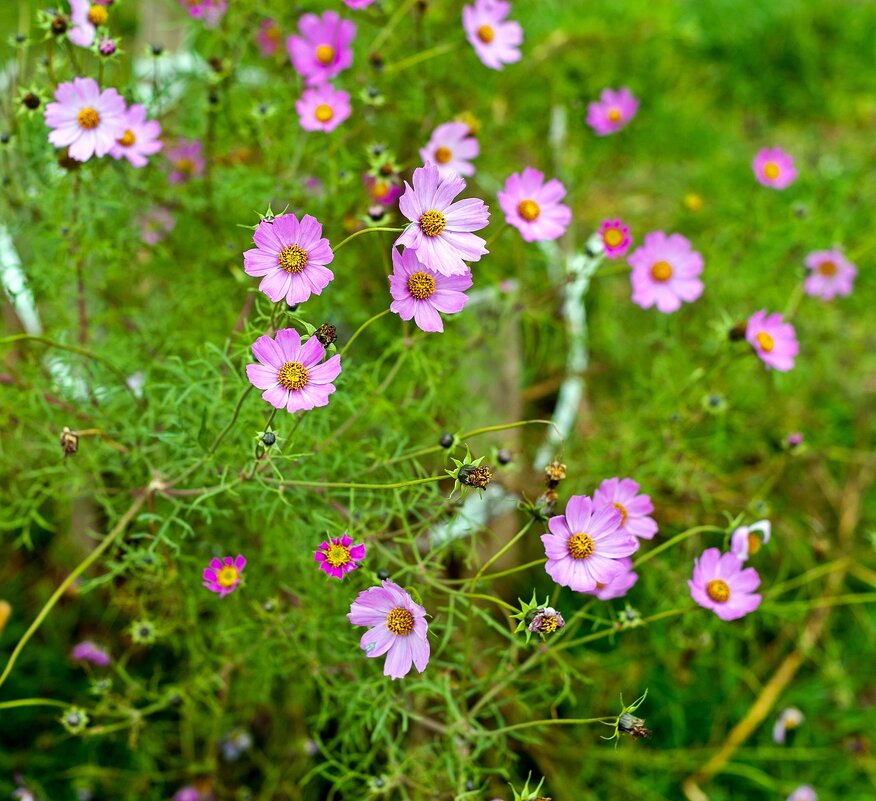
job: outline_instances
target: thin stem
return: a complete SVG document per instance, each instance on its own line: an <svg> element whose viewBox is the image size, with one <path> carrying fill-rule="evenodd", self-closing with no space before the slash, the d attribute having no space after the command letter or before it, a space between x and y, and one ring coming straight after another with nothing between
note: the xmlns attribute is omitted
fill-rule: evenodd
<svg viewBox="0 0 876 801"><path fill-rule="evenodd" d="M424 478L416 479L408 481L385 484L352 483L344 482L326 482L299 480L270 481L271 484L275 483L281 487L289 487L296 486L335 489L365 489L386 490L395 489L435 482L447 478L447 476L431 476Z"/></svg>
<svg viewBox="0 0 876 801"><path fill-rule="evenodd" d="M561 725L580 725L596 723L612 723L618 720L617 716L604 717L585 719L548 719L528 721L499 728L494 730L474 732L474 736L495 736L513 731L540 726Z"/></svg>
<svg viewBox="0 0 876 801"><path fill-rule="evenodd" d="M530 519L517 534L516 534L495 554L482 565L471 581L472 590L477 584L484 572L521 539L533 524L534 520Z"/></svg>
<svg viewBox="0 0 876 801"><path fill-rule="evenodd" d="M510 226L506 223L503 223L499 229L494 233L490 237L485 244L485 248L489 249Z"/></svg>
<svg viewBox="0 0 876 801"><path fill-rule="evenodd" d="M0 710L5 709L9 709L22 707L47 706L65 708L69 707L71 703L53 699L35 698L25 698L4 702L0 702Z"/></svg>
<svg viewBox="0 0 876 801"><path fill-rule="evenodd" d="M384 74L396 73L427 60L445 54L454 50L458 45L453 42L448 42L423 51L395 63L387 65L384 70Z"/></svg>
<svg viewBox="0 0 876 801"><path fill-rule="evenodd" d="M500 572L487 574L480 577L481 581L487 581L520 572L535 566L543 564L548 560L544 557ZM444 580L444 584L463 584L467 583L472 579L466 578L460 579L448 579Z"/></svg>
<svg viewBox="0 0 876 801"><path fill-rule="evenodd" d="M359 327L348 341L340 352L340 356L343 358L350 346L365 329L374 322L379 319L390 313L390 309L387 308L367 320Z"/></svg>
<svg viewBox="0 0 876 801"><path fill-rule="evenodd" d="M475 598L490 601L505 608L513 612L518 612L517 608L498 598L492 595L473 593L469 592L465 594L467 598Z"/></svg>
<svg viewBox="0 0 876 801"><path fill-rule="evenodd" d="M656 548L644 554L633 562L633 568L637 567L662 552L672 547L682 541L698 533L711 531L712 532L725 533L725 529L711 525L694 526L678 534Z"/></svg>
<svg viewBox="0 0 876 801"><path fill-rule="evenodd" d="M398 233L403 232L406 228L374 227L368 227L355 232L343 240L336 246L332 248L335 253L352 240L364 234L374 232L394 232Z"/></svg>

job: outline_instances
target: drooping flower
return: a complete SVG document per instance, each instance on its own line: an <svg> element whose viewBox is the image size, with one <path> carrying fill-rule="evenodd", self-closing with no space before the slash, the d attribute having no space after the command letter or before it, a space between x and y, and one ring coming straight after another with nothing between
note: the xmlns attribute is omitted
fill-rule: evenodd
<svg viewBox="0 0 876 801"><path fill-rule="evenodd" d="M73 660L77 662L85 662L103 667L108 667L111 663L111 658L108 652L94 643L93 641L87 640L74 645L70 655Z"/></svg>
<svg viewBox="0 0 876 801"><path fill-rule="evenodd" d="M174 228L176 224L175 218L168 208L161 206L152 206L140 219L140 234L144 243L153 246L164 239Z"/></svg>
<svg viewBox="0 0 876 801"><path fill-rule="evenodd" d="M518 22L506 20L512 5L504 0L475 0L474 4L463 7L462 17L464 29L469 42L484 65L495 70L502 70L505 64L518 62L521 58L520 47L523 41L523 28Z"/></svg>
<svg viewBox="0 0 876 801"><path fill-rule="evenodd" d="M837 296L847 296L851 294L857 271L856 266L845 257L841 250L835 248L831 250L814 251L806 256L805 266L811 271L804 283L804 290L808 295L828 301Z"/></svg>
<svg viewBox="0 0 876 801"><path fill-rule="evenodd" d="M133 104L127 109L124 120L125 128L124 132L109 151L110 155L117 160L124 157L136 168L143 168L148 162L147 156L153 155L161 150L163 145L159 138L161 133L161 126L156 120L147 120L147 110L143 105Z"/></svg>
<svg viewBox="0 0 876 801"><path fill-rule="evenodd" d="M401 184L394 180L381 177L377 178L367 172L362 179L370 196L373 200L387 206L392 205L402 195L402 188Z"/></svg>
<svg viewBox="0 0 876 801"><path fill-rule="evenodd" d="M606 258L615 259L623 257L630 248L632 241L629 228L619 219L607 219L600 225L599 234L602 241Z"/></svg>
<svg viewBox="0 0 876 801"><path fill-rule="evenodd" d="M54 102L47 104L45 111L45 121L47 126L53 129L49 135L49 141L58 148L68 147L69 156L74 160L83 162L89 160L92 156L101 157L107 154L116 142L125 132L125 101L113 87L102 91L95 80L88 78L75 77L72 82L61 83L56 89Z"/></svg>
<svg viewBox="0 0 876 801"><path fill-rule="evenodd" d="M390 580L383 580L381 586L372 587L359 593L347 616L352 625L371 627L360 639L360 646L369 658L375 658L387 654L383 674L394 679L402 678L410 672L412 665L422 674L429 660L430 650L427 633L426 611L402 588Z"/></svg>
<svg viewBox="0 0 876 801"><path fill-rule="evenodd" d="M596 588L588 593L593 595L602 600L610 600L624 597L627 593L638 581L638 574L632 570L632 561L628 556L618 560L623 565L624 571L607 582L597 584Z"/></svg>
<svg viewBox="0 0 876 801"><path fill-rule="evenodd" d="M324 541L314 553L314 560L321 564L319 568L334 578L341 579L349 572L353 571L359 566L357 562L365 558L365 544L353 545L353 540L345 531L342 536Z"/></svg>
<svg viewBox="0 0 876 801"><path fill-rule="evenodd" d="M341 19L339 15L333 11L326 11L321 17L311 13L304 14L299 21L299 36L290 36L287 40L287 49L294 67L305 79L309 86L321 85L352 65L353 53L351 45L356 33L356 25L351 21Z"/></svg>
<svg viewBox="0 0 876 801"><path fill-rule="evenodd" d="M327 239L322 237L322 225L312 215L304 215L300 222L294 214L285 214L274 217L272 222L261 220L252 237L257 247L244 252L245 273L252 276L263 276L258 288L276 303L285 297L287 304L292 305L304 302L313 294L319 295L334 278L334 273L325 266L333 261L334 255Z"/></svg>
<svg viewBox="0 0 876 801"><path fill-rule="evenodd" d="M799 727L804 721L804 717L801 711L794 707L784 708L780 714L774 725L772 735L774 742L781 745L785 744L787 732L792 731Z"/></svg>
<svg viewBox="0 0 876 801"><path fill-rule="evenodd" d="M644 539L652 539L658 531L658 524L650 516L655 510L649 495L640 494L640 485L631 478L616 478L604 479L594 493L593 500L595 510L610 504L621 514L621 529L629 535Z"/></svg>
<svg viewBox="0 0 876 801"><path fill-rule="evenodd" d="M216 27L219 23L227 10L228 4L227 0L179 0L180 4L186 9L191 17L203 21L205 28L211 28Z"/></svg>
<svg viewBox="0 0 876 801"><path fill-rule="evenodd" d="M792 156L779 148L766 148L758 151L752 163L753 170L757 181L765 186L780 190L785 189L796 180L798 174Z"/></svg>
<svg viewBox="0 0 876 801"><path fill-rule="evenodd" d="M680 234L667 234L661 231L645 234L644 244L636 249L628 258L628 262L633 268L631 273L632 301L645 310L655 305L660 312L671 313L679 309L683 301L692 303L702 295L704 286L699 277L704 269L703 257L692 249L690 242Z"/></svg>
<svg viewBox="0 0 876 801"><path fill-rule="evenodd" d="M390 309L404 320L414 319L420 329L427 332L444 332L443 322L438 312L453 314L462 310L468 299L464 292L472 286L471 272L456 276L446 276L436 272L420 262L415 251L408 249L401 253L394 247L392 253L393 273L389 277L391 294L393 298Z"/></svg>
<svg viewBox="0 0 876 801"><path fill-rule="evenodd" d="M813 787L809 785L802 785L798 787L788 796L787 801L817 801L817 796Z"/></svg>
<svg viewBox="0 0 876 801"><path fill-rule="evenodd" d="M213 558L203 573L203 586L223 597L237 589L241 581L242 573L247 561L241 554L235 557Z"/></svg>
<svg viewBox="0 0 876 801"><path fill-rule="evenodd" d="M747 561L749 557L757 553L763 545L770 541L771 527L769 520L760 520L748 526L741 526L735 529L731 535L731 541L730 546L731 550L741 562ZM760 532L761 538L756 536L755 532Z"/></svg>
<svg viewBox="0 0 876 801"><path fill-rule="evenodd" d="M172 166L172 170L169 176L169 183L174 184L186 183L193 179L203 175L205 163L202 153L203 145L200 140L180 140L174 147L164 152Z"/></svg>
<svg viewBox="0 0 876 801"><path fill-rule="evenodd" d="M548 606L538 608L528 626L528 631L532 633L550 634L565 627L565 621L562 615L556 610Z"/></svg>
<svg viewBox="0 0 876 801"><path fill-rule="evenodd" d="M758 608L763 596L754 592L760 585L759 575L754 568L743 568L737 556L731 552L721 554L718 548L708 548L694 564L693 579L688 581L692 598L701 606L714 612L723 620L730 621L743 617Z"/></svg>
<svg viewBox="0 0 876 801"><path fill-rule="evenodd" d="M792 369L799 350L799 345L793 325L784 321L780 313L769 314L764 310L760 310L749 318L746 325L746 338L760 359L768 366L782 372Z"/></svg>
<svg viewBox="0 0 876 801"><path fill-rule="evenodd" d="M556 583L576 591L586 592L595 590L600 583L607 584L626 570L620 559L636 551L639 546L638 540L621 530L622 517L612 504L596 510L590 497L575 495L567 503L565 515L551 517L547 524L551 533L541 536L547 558L545 570Z"/></svg>
<svg viewBox="0 0 876 801"><path fill-rule="evenodd" d="M591 102L588 106L586 122L594 131L597 135L602 136L613 134L625 127L636 114L639 106L639 101L628 88L624 87L618 90L607 89L603 90L598 101Z"/></svg>
<svg viewBox="0 0 876 801"><path fill-rule="evenodd" d="M455 173L462 176L472 176L475 172L475 167L469 162L480 154L478 141L471 133L469 126L461 122L449 122L438 126L433 132L427 146L420 149L420 155L424 163L432 163L436 165L442 178L448 177Z"/></svg>
<svg viewBox="0 0 876 801"><path fill-rule="evenodd" d="M399 201L400 212L413 223L400 235L395 244L415 250L420 261L435 272L448 276L465 274L469 270L464 261L479 261L481 256L487 253L485 240L471 232L487 226L490 211L481 199L471 198L451 202L465 187L464 179L456 175L441 179L437 167L430 163L413 171L412 185L405 182L405 191Z"/></svg>
<svg viewBox="0 0 876 801"><path fill-rule="evenodd" d="M89 0L70 0L72 26L68 33L68 37L72 43L78 46L88 48L93 44L96 36L96 28L106 24L109 15L105 5L93 3Z"/></svg>
<svg viewBox="0 0 876 801"><path fill-rule="evenodd" d="M556 239L564 234L572 218L571 208L559 202L566 196L566 189L558 179L552 179L545 183L543 173L531 167L526 167L522 173L514 173L507 179L504 189L498 192L498 200L505 214L507 222L519 230L524 240L530 242Z"/></svg>
<svg viewBox="0 0 876 801"><path fill-rule="evenodd" d="M246 368L247 377L254 386L263 391L262 398L276 408L286 408L288 412L303 411L327 405L335 387L332 383L341 372L340 356L336 355L321 364L326 350L316 337L311 337L302 345L299 333L293 329L282 329L277 331L275 339L265 335L258 338L251 348L259 364L248 364Z"/></svg>
<svg viewBox="0 0 876 801"><path fill-rule="evenodd" d="M283 40L282 31L277 21L271 18L266 18L261 22L256 35L256 42L262 55L266 57L271 57L276 53Z"/></svg>
<svg viewBox="0 0 876 801"><path fill-rule="evenodd" d="M301 97L296 102L295 107L299 117L300 124L304 130L330 132L336 128L344 121L350 117L351 111L350 96L347 92L335 89L329 84L324 84L316 87L305 89Z"/></svg>

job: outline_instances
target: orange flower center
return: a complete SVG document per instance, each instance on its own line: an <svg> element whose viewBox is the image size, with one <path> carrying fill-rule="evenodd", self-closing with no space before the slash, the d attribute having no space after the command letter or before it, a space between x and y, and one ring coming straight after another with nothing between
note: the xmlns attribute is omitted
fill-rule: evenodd
<svg viewBox="0 0 876 801"><path fill-rule="evenodd" d="M239 581L240 573L238 569L234 566L225 565L219 570L217 572L216 582L223 588L228 588L233 586Z"/></svg>
<svg viewBox="0 0 876 801"><path fill-rule="evenodd" d="M613 505L617 511L621 514L621 526L626 525L628 518L628 513L626 508L621 504L615 502L611 505Z"/></svg>
<svg viewBox="0 0 876 801"><path fill-rule="evenodd" d="M122 137L118 141L121 146L125 147L129 147L133 145L136 141L136 137L134 133L130 129L126 129Z"/></svg>
<svg viewBox="0 0 876 801"><path fill-rule="evenodd" d="M719 579L715 579L708 582L706 586L706 593L712 600L718 603L725 603L729 600L731 593L729 586L725 581Z"/></svg>
<svg viewBox="0 0 876 801"><path fill-rule="evenodd" d="M352 561L349 547L339 544L331 543L325 552L326 562L333 567L340 567Z"/></svg>
<svg viewBox="0 0 876 801"><path fill-rule="evenodd" d="M762 544L760 539L753 533L749 533L748 538L748 549L749 555L753 555L757 553L760 549Z"/></svg>
<svg viewBox="0 0 876 801"><path fill-rule="evenodd" d="M87 18L90 23L95 26L103 25L107 22L108 14L106 8L100 5L92 5L88 12Z"/></svg>
<svg viewBox="0 0 876 801"><path fill-rule="evenodd" d="M622 118L622 112L617 107L613 107L608 110L607 116L610 122L615 123L620 122Z"/></svg>
<svg viewBox="0 0 876 801"><path fill-rule="evenodd" d="M818 271L823 275L827 277L831 277L837 274L838 270L836 263L830 260L825 260L818 265Z"/></svg>
<svg viewBox="0 0 876 801"><path fill-rule="evenodd" d="M488 44L494 40L495 36L495 31L490 25L482 25L478 28L476 33L481 42Z"/></svg>
<svg viewBox="0 0 876 801"><path fill-rule="evenodd" d="M177 171L190 176L194 174L195 170L195 164L190 158L182 158L175 161L174 165Z"/></svg>
<svg viewBox="0 0 876 801"><path fill-rule="evenodd" d="M765 177L769 180L774 180L778 178L780 174L780 169L778 165L774 162L767 162L763 168L763 173Z"/></svg>
<svg viewBox="0 0 876 801"><path fill-rule="evenodd" d="M774 349L775 345L774 338L769 333L763 332L758 332L755 337L761 349L765 352L769 353Z"/></svg>
<svg viewBox="0 0 876 801"><path fill-rule="evenodd" d="M296 391L300 390L308 384L309 372L300 362L287 362L281 368L278 375L278 382L284 387L289 390Z"/></svg>
<svg viewBox="0 0 876 801"><path fill-rule="evenodd" d="M316 58L321 64L326 65L330 64L333 60L335 56L335 51L334 47L328 44L321 44L316 49Z"/></svg>
<svg viewBox="0 0 876 801"><path fill-rule="evenodd" d="M279 266L288 273L299 273L305 269L309 253L297 245L292 245L283 248L280 252L278 258Z"/></svg>
<svg viewBox="0 0 876 801"><path fill-rule="evenodd" d="M658 282L666 282L672 277L673 273L671 265L665 261L659 261L651 267L651 274L654 280Z"/></svg>
<svg viewBox="0 0 876 801"><path fill-rule="evenodd" d="M439 235L444 231L447 221L445 216L439 211L433 209L425 212L420 219L420 226L423 233L431 238Z"/></svg>
<svg viewBox="0 0 876 801"><path fill-rule="evenodd" d="M408 287L409 291L413 297L420 300L424 300L430 297L436 290L436 283L433 276L425 272L420 271L412 274L408 280Z"/></svg>
<svg viewBox="0 0 876 801"><path fill-rule="evenodd" d="M389 631L398 636L404 636L409 634L413 631L414 625L414 619L413 615L409 610L402 608L396 608L391 611L387 617L386 625Z"/></svg>
<svg viewBox="0 0 876 801"><path fill-rule="evenodd" d="M589 558L594 553L595 547L595 543L592 537L586 533L575 533L570 538L567 545L568 552L571 557L577 560Z"/></svg>
<svg viewBox="0 0 876 801"><path fill-rule="evenodd" d="M606 229L603 235L603 239L606 245L613 248L619 246L623 240L623 234L620 229L612 227Z"/></svg>
<svg viewBox="0 0 876 801"><path fill-rule="evenodd" d="M540 206L533 200L529 199L525 199L518 204L518 213L525 221L534 221L540 214Z"/></svg>
<svg viewBox="0 0 876 801"><path fill-rule="evenodd" d="M99 114L93 107L86 107L79 112L78 117L78 122L81 128L88 130L96 128L99 124L101 119Z"/></svg>
<svg viewBox="0 0 876 801"><path fill-rule="evenodd" d="M333 109L328 104L321 104L316 107L314 114L317 120L324 123L330 121L334 115Z"/></svg>
<svg viewBox="0 0 876 801"><path fill-rule="evenodd" d="M435 157L436 161L440 164L445 164L452 160L452 151L448 148L443 146L437 148L435 152Z"/></svg>

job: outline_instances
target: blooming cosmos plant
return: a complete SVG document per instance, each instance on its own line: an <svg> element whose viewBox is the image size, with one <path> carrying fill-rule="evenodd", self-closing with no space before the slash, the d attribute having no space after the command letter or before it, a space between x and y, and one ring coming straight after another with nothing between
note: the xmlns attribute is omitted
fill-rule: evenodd
<svg viewBox="0 0 876 801"><path fill-rule="evenodd" d="M415 170L412 179L413 187L405 181L405 191L399 200L399 210L412 222L394 243L416 251L418 260L436 273L448 276L465 274L469 270L464 261L479 261L481 256L487 253L485 240L473 233L488 225L489 210L482 200L474 198L452 201L465 187L465 181L457 175L441 178L437 167L430 163Z"/></svg>
<svg viewBox="0 0 876 801"><path fill-rule="evenodd" d="M277 331L275 340L265 334L258 338L251 348L259 363L246 365L247 377L253 385L262 390L262 398L276 408L286 408L289 413L306 410L327 405L335 388L332 382L341 372L340 355L335 355L322 364L326 349L314 335L302 345L299 333L293 329L282 329Z"/></svg>
<svg viewBox="0 0 876 801"><path fill-rule="evenodd" d="M693 302L702 295L704 286L699 277L704 269L703 257L692 249L690 242L678 233L668 234L661 231L646 233L643 245L638 248L627 258L631 267L632 301L644 309L654 306L663 313L673 313L681 307L682 301Z"/></svg>
<svg viewBox="0 0 876 801"><path fill-rule="evenodd" d="M764 310L760 310L749 318L746 325L746 338L760 359L768 366L782 372L792 369L799 350L799 345L793 325L784 321L780 313L769 314Z"/></svg>
<svg viewBox="0 0 876 801"><path fill-rule="evenodd" d="M627 570L620 560L636 551L639 546L637 539L621 530L622 517L612 504L596 509L590 496L572 496L566 506L565 515L553 516L548 522L550 533L541 536L547 558L545 570L556 583L582 593L596 590L599 584L607 584Z"/></svg>
<svg viewBox="0 0 876 801"><path fill-rule="evenodd" d="M461 311L468 299L464 292L472 286L472 278L470 272L462 275L446 276L432 270L420 262L415 251L408 249L401 253L393 247L392 252L393 273L390 277L390 291L393 298L390 309L404 320L414 319L420 329L427 332L443 332L444 328L439 312L450 314Z"/></svg>
<svg viewBox="0 0 876 801"><path fill-rule="evenodd" d="M770 541L771 525L768 520L760 520L748 526L742 526L735 529L731 535L731 551L743 562L747 561L749 557L757 553L763 545ZM761 534L759 538L755 532Z"/></svg>
<svg viewBox="0 0 876 801"><path fill-rule="evenodd" d="M523 40L523 28L518 22L506 20L512 5L504 0L475 0L473 5L464 6L462 14L463 26L468 40L484 65L495 70L502 70L505 64L514 63L521 59L520 46Z"/></svg>
<svg viewBox="0 0 876 801"><path fill-rule="evenodd" d="M620 219L609 219L602 222L599 231L599 235L602 241L606 258L613 260L624 256L628 251L632 242L629 228Z"/></svg>
<svg viewBox="0 0 876 801"><path fill-rule="evenodd" d="M276 303L284 298L288 304L292 305L304 302L313 294L319 295L334 278L334 274L325 266L333 261L334 255L327 239L322 237L322 226L312 215L305 215L300 222L294 214L274 216L273 221L261 220L252 237L257 247L244 252L244 269L249 276L263 276L258 288Z"/></svg>
<svg viewBox="0 0 876 801"><path fill-rule="evenodd" d="M211 560L208 567L203 570L203 586L223 597L232 592L240 585L242 573L247 561L242 555L238 555L234 558L229 556L221 559L217 557Z"/></svg>
<svg viewBox="0 0 876 801"><path fill-rule="evenodd" d="M105 25L109 15L107 10L104 6L93 3L89 0L70 0L72 26L68 34L70 41L77 46L89 48L93 44L96 36L96 27Z"/></svg>
<svg viewBox="0 0 876 801"><path fill-rule="evenodd" d="M625 127L636 114L639 106L639 101L628 88L624 87L618 90L607 89L603 90L598 101L591 102L588 106L586 121L598 136L603 136L613 134Z"/></svg>
<svg viewBox="0 0 876 801"><path fill-rule="evenodd" d="M68 147L69 156L74 160L85 162L93 156L100 157L106 155L125 132L125 101L113 87L102 91L95 80L88 78L75 77L72 82L61 83L56 89L54 102L47 104L45 112L45 122L52 130L49 134L49 141L57 147Z"/></svg>
<svg viewBox="0 0 876 801"><path fill-rule="evenodd" d="M351 111L350 96L347 92L335 89L329 84L324 84L317 87L306 89L296 102L295 106L301 126L304 130L330 132L336 128L344 121L350 117Z"/></svg>
<svg viewBox="0 0 876 801"><path fill-rule="evenodd" d="M740 618L757 609L761 602L762 596L754 592L760 585L759 575L754 568L742 568L742 564L735 554L731 552L721 554L718 548L709 548L695 561L693 577L688 583L692 597L699 605L716 613L721 619L728 621Z"/></svg>
<svg viewBox="0 0 876 801"><path fill-rule="evenodd" d="M797 172L794 162L793 157L780 148L768 148L759 150L754 159L752 165L757 181L763 185L782 191L797 179Z"/></svg>
<svg viewBox="0 0 876 801"><path fill-rule="evenodd" d="M603 481L594 493L593 500L595 510L611 504L621 515L621 530L629 535L644 539L652 539L658 531L658 526L655 520L649 516L655 511L650 496L640 493L640 485L631 478L611 478Z"/></svg>
<svg viewBox="0 0 876 801"><path fill-rule="evenodd" d="M360 592L351 606L347 617L353 625L368 626L369 630L361 636L360 645L370 659L385 655L384 675L395 679L408 675L413 665L421 674L429 661L430 650L427 634L426 610L414 601L406 591L392 581L383 580L381 586L375 586Z"/></svg>
<svg viewBox="0 0 876 801"><path fill-rule="evenodd" d="M433 132L428 144L420 150L420 155L424 163L434 163L438 169L441 178L449 177L455 173L462 176L472 176L475 172L475 167L469 162L480 154L478 140L472 134L469 126L461 122L449 122L438 126Z"/></svg>
<svg viewBox="0 0 876 801"><path fill-rule="evenodd" d="M334 578L341 579L349 572L355 570L358 566L357 562L365 558L365 544L353 545L353 541L345 531L341 537L332 538L321 543L319 547L314 553L314 560L321 564L319 568Z"/></svg>
<svg viewBox="0 0 876 801"><path fill-rule="evenodd" d="M126 158L134 168L143 168L148 162L148 156L158 153L164 144L160 141L161 127L156 120L146 120L147 112L145 107L135 103L127 109L124 119L125 131L108 153L115 159Z"/></svg>
<svg viewBox="0 0 876 801"><path fill-rule="evenodd" d="M847 296L851 294L855 278L857 274L857 269L837 247L831 250L814 251L806 256L805 265L810 272L804 283L804 290L808 295L828 301L838 296Z"/></svg>
<svg viewBox="0 0 876 801"><path fill-rule="evenodd" d="M506 221L519 230L524 240L530 242L556 239L564 234L572 218L571 208L559 202L566 196L566 189L558 179L552 179L545 183L543 173L528 166L520 173L514 173L507 179L504 189L498 192L498 200L506 216Z"/></svg>
<svg viewBox="0 0 876 801"><path fill-rule="evenodd" d="M324 83L352 65L353 55L351 45L356 33L356 25L352 21L344 20L334 11L326 11L321 17L311 13L304 14L299 21L299 36L290 36L287 40L287 49L294 68L305 78L307 85L316 86Z"/></svg>

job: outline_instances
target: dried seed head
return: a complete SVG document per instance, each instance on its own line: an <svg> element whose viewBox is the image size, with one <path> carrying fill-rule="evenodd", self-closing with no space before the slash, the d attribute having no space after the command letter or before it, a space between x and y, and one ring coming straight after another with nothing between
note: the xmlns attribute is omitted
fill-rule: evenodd
<svg viewBox="0 0 876 801"><path fill-rule="evenodd" d="M480 489L484 489L492 481L492 471L487 467L477 467L469 465L463 467L459 470L458 479L462 484Z"/></svg>
<svg viewBox="0 0 876 801"><path fill-rule="evenodd" d="M560 482L566 478L566 466L555 459L552 463L545 467L544 471L547 485L550 489L554 489Z"/></svg>
<svg viewBox="0 0 876 801"><path fill-rule="evenodd" d="M651 737L652 732L645 727L645 720L634 716L628 713L623 713L618 720L618 731L630 734L633 737L638 739Z"/></svg>
<svg viewBox="0 0 876 801"><path fill-rule="evenodd" d="M62 431L60 437L60 442L63 452L65 458L76 453L78 449L79 439L79 435L75 432L71 431L66 425Z"/></svg>
<svg viewBox="0 0 876 801"><path fill-rule="evenodd" d="M314 335L323 346L327 347L336 341L337 337L337 331L335 326L327 323L325 323L318 328L314 333Z"/></svg>

